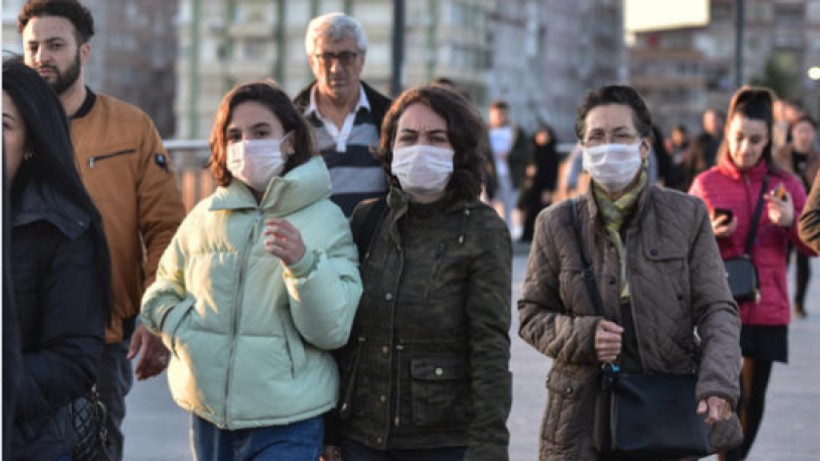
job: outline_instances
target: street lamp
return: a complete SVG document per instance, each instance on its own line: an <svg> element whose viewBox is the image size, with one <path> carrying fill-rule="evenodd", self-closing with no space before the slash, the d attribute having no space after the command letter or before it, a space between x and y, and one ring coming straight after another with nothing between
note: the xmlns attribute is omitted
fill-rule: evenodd
<svg viewBox="0 0 820 461"><path fill-rule="evenodd" d="M808 69L807 74L809 78L815 82L816 82L820 81L820 66L812 66L812 67Z"/></svg>

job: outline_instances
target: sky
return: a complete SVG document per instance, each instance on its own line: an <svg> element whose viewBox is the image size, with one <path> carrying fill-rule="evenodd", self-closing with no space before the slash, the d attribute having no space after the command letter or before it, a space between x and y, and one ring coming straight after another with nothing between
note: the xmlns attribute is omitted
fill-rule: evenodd
<svg viewBox="0 0 820 461"><path fill-rule="evenodd" d="M625 28L627 32L632 32L675 25L704 25L708 19L708 0L624 0L625 8Z"/></svg>

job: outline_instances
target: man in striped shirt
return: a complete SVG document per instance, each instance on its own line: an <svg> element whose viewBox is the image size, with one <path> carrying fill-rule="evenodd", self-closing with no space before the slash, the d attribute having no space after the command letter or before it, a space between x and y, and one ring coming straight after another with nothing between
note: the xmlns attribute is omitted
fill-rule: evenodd
<svg viewBox="0 0 820 461"><path fill-rule="evenodd" d="M311 68L316 79L295 98L296 105L302 110L315 132L321 152L330 172L332 188L332 200L340 206L346 216L350 215L357 204L364 199L383 196L387 193L387 180L380 162L371 152L371 147L377 145L382 119L390 104L390 100L359 79L365 60L367 38L359 22L343 13L331 13L314 18L309 24L305 41L305 46Z"/></svg>

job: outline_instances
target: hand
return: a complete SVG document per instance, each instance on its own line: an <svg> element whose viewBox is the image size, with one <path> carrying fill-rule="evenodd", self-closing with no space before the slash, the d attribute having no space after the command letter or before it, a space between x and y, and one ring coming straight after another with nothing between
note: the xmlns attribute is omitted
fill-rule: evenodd
<svg viewBox="0 0 820 461"><path fill-rule="evenodd" d="M602 363L606 363L614 361L620 353L621 349L621 339L624 329L620 326L613 322L605 320L601 320L598 324L595 334L595 341L594 341L597 359Z"/></svg>
<svg viewBox="0 0 820 461"><path fill-rule="evenodd" d="M791 227L794 222L794 204L791 196L786 190L784 201L770 194L765 194L764 197L766 204L769 220L776 225L784 227Z"/></svg>
<svg viewBox="0 0 820 461"><path fill-rule="evenodd" d="M144 380L160 374L167 366L170 358L170 353L163 344L161 339L149 332L143 324L139 323L136 328L131 338L127 358L132 361L138 354L140 357L135 368L135 373L138 380Z"/></svg>
<svg viewBox="0 0 820 461"><path fill-rule="evenodd" d="M698 405L697 412L699 415L707 414L706 423L710 425L716 422L721 421L729 420L733 412L733 411L729 403L723 398L715 396L712 396L700 401Z"/></svg>
<svg viewBox="0 0 820 461"><path fill-rule="evenodd" d="M325 446L324 451L320 459L322 461L343 461L340 453L339 447L333 446Z"/></svg>
<svg viewBox="0 0 820 461"><path fill-rule="evenodd" d="M714 216L714 214L711 218L711 224L713 232L716 237L727 237L732 235L736 231L737 225L737 219L733 216L731 220L727 221L727 215Z"/></svg>
<svg viewBox="0 0 820 461"><path fill-rule="evenodd" d="M299 231L285 219L277 218L271 218L266 223L263 235L265 236L265 249L271 254L278 257L287 265L291 265L299 261L305 253L305 248Z"/></svg>

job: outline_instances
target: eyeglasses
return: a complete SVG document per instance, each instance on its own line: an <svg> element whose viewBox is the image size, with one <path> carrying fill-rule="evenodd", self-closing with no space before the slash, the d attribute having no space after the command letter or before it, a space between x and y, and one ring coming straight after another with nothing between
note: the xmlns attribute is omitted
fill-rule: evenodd
<svg viewBox="0 0 820 461"><path fill-rule="evenodd" d="M584 145L588 147L593 147L604 144L608 142L616 144L631 144L640 136L637 134L624 131L617 131L608 135L602 131L595 130L591 132L587 138L583 142Z"/></svg>
<svg viewBox="0 0 820 461"><path fill-rule="evenodd" d="M327 66L331 64L335 60L342 65L347 66L353 63L360 53L356 51L349 51L347 50L336 53L329 52L321 53L314 54L314 57L320 60L323 65Z"/></svg>

